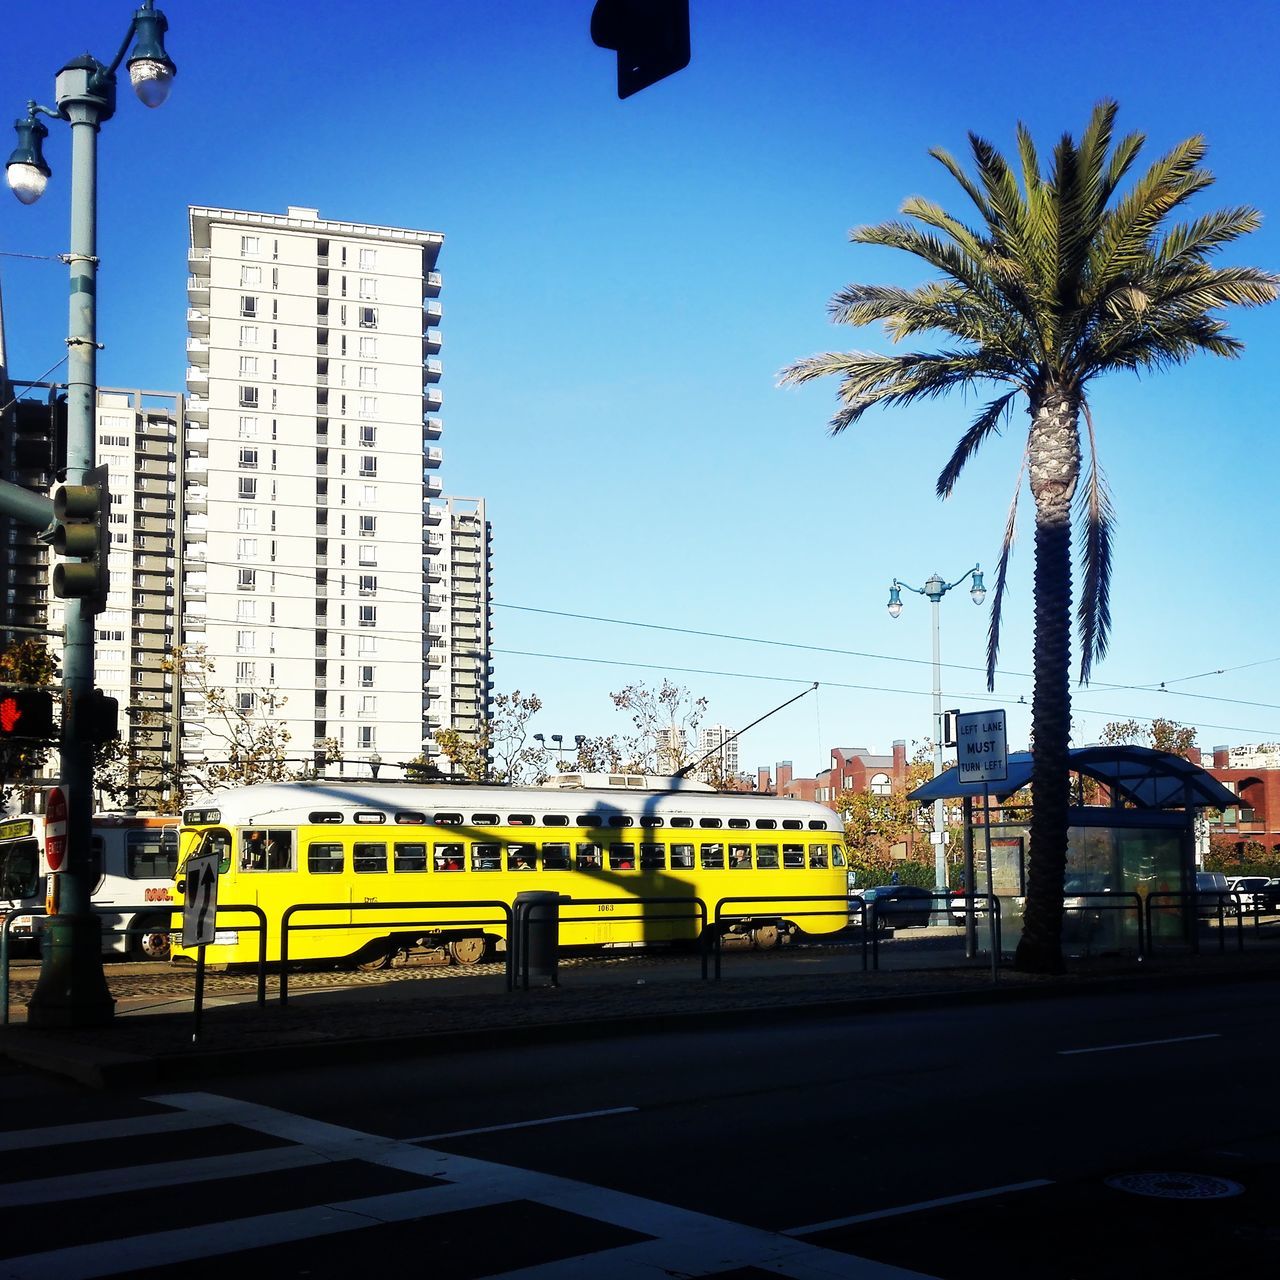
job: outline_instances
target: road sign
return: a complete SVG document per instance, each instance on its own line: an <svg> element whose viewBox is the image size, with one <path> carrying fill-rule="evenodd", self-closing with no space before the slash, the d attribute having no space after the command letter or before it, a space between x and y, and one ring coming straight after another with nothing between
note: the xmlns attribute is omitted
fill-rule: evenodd
<svg viewBox="0 0 1280 1280"><path fill-rule="evenodd" d="M45 856L49 870L55 872L61 870L66 856L68 819L67 801L66 792L62 788L54 787L47 793L45 816Z"/></svg>
<svg viewBox="0 0 1280 1280"><path fill-rule="evenodd" d="M211 943L215 940L219 857L216 853L190 858L185 866L185 880L182 943L184 947L203 946Z"/></svg>
<svg viewBox="0 0 1280 1280"><path fill-rule="evenodd" d="M999 710L960 714L957 719L957 752L960 782L965 783L984 783L1004 781L1008 778L1005 710Z"/></svg>

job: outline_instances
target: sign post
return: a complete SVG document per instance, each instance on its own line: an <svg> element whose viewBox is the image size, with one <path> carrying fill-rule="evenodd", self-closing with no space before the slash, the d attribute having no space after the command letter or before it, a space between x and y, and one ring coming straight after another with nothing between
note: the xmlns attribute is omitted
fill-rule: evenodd
<svg viewBox="0 0 1280 1280"><path fill-rule="evenodd" d="M185 868L182 941L184 947L198 947L194 1003L193 1042L198 1041L201 1027L206 947L215 940L217 907L219 854L212 853L190 858Z"/></svg>
<svg viewBox="0 0 1280 1280"><path fill-rule="evenodd" d="M994 895L991 836L990 831L990 783L1007 781L1008 773L1006 722L1005 710L998 710L961 714L957 716L957 746L960 781L982 784L984 799L984 827L990 946L993 982L997 981L999 957L998 952L996 906Z"/></svg>

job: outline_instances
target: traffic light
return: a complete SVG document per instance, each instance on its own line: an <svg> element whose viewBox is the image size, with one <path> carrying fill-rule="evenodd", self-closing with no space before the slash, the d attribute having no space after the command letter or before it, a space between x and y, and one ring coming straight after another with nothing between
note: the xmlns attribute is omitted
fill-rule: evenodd
<svg viewBox="0 0 1280 1280"><path fill-rule="evenodd" d="M86 484L62 484L54 492L54 526L50 541L55 551L62 556L76 558L57 563L53 568L52 585L55 596L66 599L82 599L88 612L97 614L106 608L109 579L109 513L110 499L107 466L100 466L89 470Z"/></svg>
<svg viewBox="0 0 1280 1280"><path fill-rule="evenodd" d="M12 739L51 739L56 736L53 723L53 694L47 690L6 687L0 687L0 741Z"/></svg>
<svg viewBox="0 0 1280 1280"><path fill-rule="evenodd" d="M623 99L687 66L691 56L688 0L597 0L591 19L591 37L596 46L617 51L618 98Z"/></svg>

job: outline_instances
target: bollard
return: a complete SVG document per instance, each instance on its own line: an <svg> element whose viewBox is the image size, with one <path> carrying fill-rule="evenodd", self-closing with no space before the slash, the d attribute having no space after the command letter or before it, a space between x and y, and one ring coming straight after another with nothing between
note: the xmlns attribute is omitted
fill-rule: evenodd
<svg viewBox="0 0 1280 1280"><path fill-rule="evenodd" d="M551 986L558 986L559 914L560 895L553 891L526 891L517 894L514 901L517 956L517 969L521 976L521 986L527 990L531 979L540 980Z"/></svg>

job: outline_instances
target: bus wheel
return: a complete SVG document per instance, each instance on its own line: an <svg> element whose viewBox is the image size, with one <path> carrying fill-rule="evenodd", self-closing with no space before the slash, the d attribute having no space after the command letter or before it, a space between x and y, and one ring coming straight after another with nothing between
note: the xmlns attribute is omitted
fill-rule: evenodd
<svg viewBox="0 0 1280 1280"><path fill-rule="evenodd" d="M756 949L767 950L775 948L779 942L779 931L777 926L773 924L757 925L752 932L752 941Z"/></svg>
<svg viewBox="0 0 1280 1280"><path fill-rule="evenodd" d="M486 947L484 936L471 936L451 940L448 944L448 951L454 962L460 965L473 965L479 963L484 957Z"/></svg>
<svg viewBox="0 0 1280 1280"><path fill-rule="evenodd" d="M131 959L141 961L168 962L170 956L170 943L169 920L164 916L150 916L134 921L134 931L129 934L129 951Z"/></svg>

